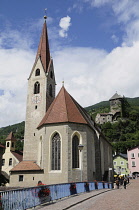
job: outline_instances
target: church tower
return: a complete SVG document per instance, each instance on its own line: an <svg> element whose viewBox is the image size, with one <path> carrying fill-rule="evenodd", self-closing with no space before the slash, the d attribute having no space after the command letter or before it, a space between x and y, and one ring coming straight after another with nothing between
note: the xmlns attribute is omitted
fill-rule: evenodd
<svg viewBox="0 0 139 210"><path fill-rule="evenodd" d="M26 116L25 126L24 147L24 153L23 160L37 160L37 156L38 156L37 152L39 145L38 145L40 141L40 135L38 138L37 133L37 127L44 116L49 107L53 101L55 97L55 77L54 72L53 61L50 55L49 46L48 35L47 33L46 16L44 16L45 21L44 22L41 36L40 41L37 52L35 61L32 70L28 79L28 91L27 95Z"/></svg>

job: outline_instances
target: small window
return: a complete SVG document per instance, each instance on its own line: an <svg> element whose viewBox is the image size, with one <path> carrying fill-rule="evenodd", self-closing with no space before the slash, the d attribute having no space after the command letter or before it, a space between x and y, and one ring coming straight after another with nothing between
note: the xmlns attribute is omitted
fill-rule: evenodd
<svg viewBox="0 0 139 210"><path fill-rule="evenodd" d="M139 158L139 154L138 152L138 156Z"/></svg>
<svg viewBox="0 0 139 210"><path fill-rule="evenodd" d="M135 158L135 157L134 153L131 153L131 158Z"/></svg>
<svg viewBox="0 0 139 210"><path fill-rule="evenodd" d="M12 165L12 158L10 158L9 161L9 166Z"/></svg>
<svg viewBox="0 0 139 210"><path fill-rule="evenodd" d="M5 159L2 159L2 166L6 165L5 164Z"/></svg>
<svg viewBox="0 0 139 210"><path fill-rule="evenodd" d="M35 132L34 135L35 137Z"/></svg>
<svg viewBox="0 0 139 210"><path fill-rule="evenodd" d="M124 165L124 161L121 161L120 164L123 165Z"/></svg>
<svg viewBox="0 0 139 210"><path fill-rule="evenodd" d="M132 161L132 167L136 167L135 161Z"/></svg>
<svg viewBox="0 0 139 210"><path fill-rule="evenodd" d="M19 182L22 181L23 181L23 175L19 175Z"/></svg>
<svg viewBox="0 0 139 210"><path fill-rule="evenodd" d="M39 76L40 74L40 69L37 69L35 73L35 76Z"/></svg>
<svg viewBox="0 0 139 210"><path fill-rule="evenodd" d="M35 109L37 109L37 105L36 104Z"/></svg>
<svg viewBox="0 0 139 210"><path fill-rule="evenodd" d="M114 161L114 165L117 165L117 163L118 162Z"/></svg>
<svg viewBox="0 0 139 210"><path fill-rule="evenodd" d="M125 170L125 168L122 168L121 171L124 172Z"/></svg>
<svg viewBox="0 0 139 210"><path fill-rule="evenodd" d="M14 142L12 142L12 147L14 147Z"/></svg>
<svg viewBox="0 0 139 210"><path fill-rule="evenodd" d="M9 142L7 142L7 147L9 147Z"/></svg>

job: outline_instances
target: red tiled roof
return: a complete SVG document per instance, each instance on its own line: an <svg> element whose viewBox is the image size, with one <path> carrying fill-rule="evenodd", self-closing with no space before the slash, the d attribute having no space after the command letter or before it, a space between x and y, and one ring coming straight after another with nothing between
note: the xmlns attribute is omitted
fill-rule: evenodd
<svg viewBox="0 0 139 210"><path fill-rule="evenodd" d="M10 133L5 140L12 140L16 141L16 137L15 139L13 132L10 132Z"/></svg>
<svg viewBox="0 0 139 210"><path fill-rule="evenodd" d="M20 163L15 166L15 167L10 170L13 171L33 171L36 170L34 171L38 170L42 170L36 163L35 161L21 161Z"/></svg>
<svg viewBox="0 0 139 210"><path fill-rule="evenodd" d="M23 160L23 152L21 151L11 151L11 152L19 161L19 162Z"/></svg>
<svg viewBox="0 0 139 210"><path fill-rule="evenodd" d="M45 21L43 26L42 33L40 40L40 43L39 44L37 53L35 62L37 61L39 57L40 57L40 58L42 62L42 64L44 68L45 72L47 72L48 66L50 62L51 58L50 57L49 44L48 39L47 28L46 21Z"/></svg>
<svg viewBox="0 0 139 210"><path fill-rule="evenodd" d="M55 99L49 108L44 117L40 123L38 127L38 128L44 124L59 123L66 122L79 123L92 125L94 122L90 120L90 118L86 111L78 104L75 100L66 90L63 86Z"/></svg>

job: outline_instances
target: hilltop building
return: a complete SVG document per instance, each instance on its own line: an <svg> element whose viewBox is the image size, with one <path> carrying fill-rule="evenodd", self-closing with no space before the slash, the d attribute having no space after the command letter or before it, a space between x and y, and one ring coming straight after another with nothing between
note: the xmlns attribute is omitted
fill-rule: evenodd
<svg viewBox="0 0 139 210"><path fill-rule="evenodd" d="M10 182L10 186L19 186L24 187L31 186L35 186L40 179L43 183L50 184L63 183L79 181L108 180L108 177L113 177L112 171L109 172L109 168L113 168L112 150L112 146L105 138L95 123L87 113L66 90L63 85L61 89L55 98L55 75L53 61L50 55L48 37L47 33L46 18L45 20L36 57L33 67L29 76L28 83L27 103L26 112L25 130L24 145L23 160L12 169L11 168Z"/></svg>
<svg viewBox="0 0 139 210"><path fill-rule="evenodd" d="M98 124L103 124L108 122L112 122L110 123L117 121L119 117L120 119L122 116L122 107L123 97L119 95L116 93L109 99L110 103L110 112L108 113L99 113L96 115L95 122Z"/></svg>

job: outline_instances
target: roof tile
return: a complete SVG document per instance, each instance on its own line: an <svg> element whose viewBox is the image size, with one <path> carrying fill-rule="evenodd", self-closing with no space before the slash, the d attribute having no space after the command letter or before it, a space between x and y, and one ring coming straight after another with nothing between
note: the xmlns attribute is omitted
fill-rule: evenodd
<svg viewBox="0 0 139 210"><path fill-rule="evenodd" d="M35 161L21 161L20 163L15 166L15 167L10 170L13 171L31 171L36 170L34 171L38 170L42 170L36 163Z"/></svg>
<svg viewBox="0 0 139 210"><path fill-rule="evenodd" d="M22 161L23 157L23 152L21 151L11 151L11 153L20 161L18 162Z"/></svg>
<svg viewBox="0 0 139 210"><path fill-rule="evenodd" d="M38 59L39 56L42 62L42 64L44 68L45 72L47 72L48 66L50 62L51 58L50 57L49 45L48 38L47 30L46 21L45 21L43 26L42 33L40 40L40 42L38 47L37 56L36 54L36 59L35 61L39 60Z"/></svg>
<svg viewBox="0 0 139 210"><path fill-rule="evenodd" d="M63 85L59 93L49 108L44 117L40 123L38 127L42 126L44 124L56 123L69 122L79 123L88 124L87 120L86 119L83 114L83 109L72 97L66 90Z"/></svg>

